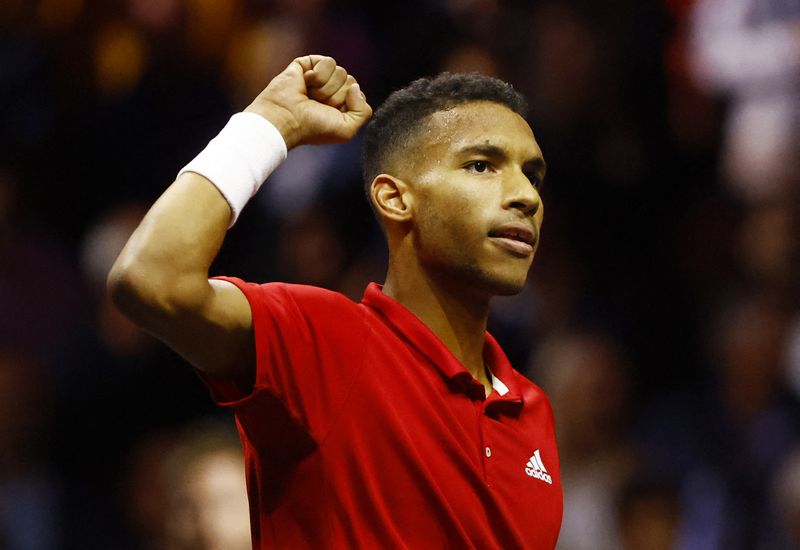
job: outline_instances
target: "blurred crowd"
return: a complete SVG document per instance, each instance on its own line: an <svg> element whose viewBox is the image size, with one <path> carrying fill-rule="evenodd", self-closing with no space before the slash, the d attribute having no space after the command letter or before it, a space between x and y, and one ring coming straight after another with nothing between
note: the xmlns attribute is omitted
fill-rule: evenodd
<svg viewBox="0 0 800 550"><path fill-rule="evenodd" d="M531 101L530 121L550 167L542 196L546 207L542 244L524 292L495 301L490 327L516 367L545 389L554 405L564 484L565 516L558 550L777 550L800 548L800 12L800 0L193 0L3 0L0 4L0 549L236 549L250 547L243 467L231 417L212 405L207 391L185 361L126 321L110 303L104 287L107 270L145 211L185 163L294 56L314 52L329 54L358 78L373 107L408 80L441 71L480 71L507 79ZM345 145L297 148L244 212L214 265L214 274L322 285L358 300L367 282L383 280L386 250L360 186L359 138Z"/></svg>

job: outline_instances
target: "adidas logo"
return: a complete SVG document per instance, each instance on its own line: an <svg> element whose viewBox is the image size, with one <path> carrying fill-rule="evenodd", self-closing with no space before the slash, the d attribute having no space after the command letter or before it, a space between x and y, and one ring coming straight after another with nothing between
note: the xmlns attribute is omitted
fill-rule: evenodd
<svg viewBox="0 0 800 550"><path fill-rule="evenodd" d="M548 474L540 456L540 450L537 449L526 464L525 473L530 476L543 481L549 484L552 484L552 477Z"/></svg>

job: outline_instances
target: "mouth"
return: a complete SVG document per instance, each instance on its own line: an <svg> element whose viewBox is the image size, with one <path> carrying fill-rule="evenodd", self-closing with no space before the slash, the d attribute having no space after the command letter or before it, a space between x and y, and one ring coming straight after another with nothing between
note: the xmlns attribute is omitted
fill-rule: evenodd
<svg viewBox="0 0 800 550"><path fill-rule="evenodd" d="M534 251L537 238L535 233L529 225L520 223L513 223L503 225L489 232L489 239L497 245L520 257L528 257L532 255Z"/></svg>

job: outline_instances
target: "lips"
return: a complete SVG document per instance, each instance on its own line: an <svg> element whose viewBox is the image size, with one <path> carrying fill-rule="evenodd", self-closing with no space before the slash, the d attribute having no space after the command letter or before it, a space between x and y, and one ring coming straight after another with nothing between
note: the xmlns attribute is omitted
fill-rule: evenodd
<svg viewBox="0 0 800 550"><path fill-rule="evenodd" d="M535 244L537 239L535 233L528 224L517 223L513 223L503 225L489 232L489 238L497 245L519 256L528 256L533 253Z"/></svg>

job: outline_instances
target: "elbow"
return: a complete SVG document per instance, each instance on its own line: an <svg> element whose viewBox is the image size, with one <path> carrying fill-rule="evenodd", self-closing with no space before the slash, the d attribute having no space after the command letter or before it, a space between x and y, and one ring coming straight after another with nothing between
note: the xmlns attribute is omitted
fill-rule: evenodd
<svg viewBox="0 0 800 550"><path fill-rule="evenodd" d="M148 325L147 321L157 316L159 308L158 303L164 301L159 298L151 281L148 281L147 272L137 265L125 265L118 259L107 276L107 292L114 305L127 317L139 325Z"/></svg>
<svg viewBox="0 0 800 550"><path fill-rule="evenodd" d="M107 276L107 291L112 302L124 315L142 328L148 330L157 330L160 325L175 315L177 308L175 304L176 300L174 291L161 282L164 278L157 271L135 262L126 261L122 256L116 262Z"/></svg>
<svg viewBox="0 0 800 550"><path fill-rule="evenodd" d="M126 293L130 292L134 285L133 281L130 275L130 269L126 269L121 266L122 258L119 256L112 266L106 278L106 290L113 303L119 307L124 301Z"/></svg>
<svg viewBox="0 0 800 550"><path fill-rule="evenodd" d="M207 277L183 277L178 274L161 272L156 266L148 266L120 257L107 275L107 291L114 305L127 317L146 330L158 332L163 325L176 318L202 307L204 287L208 287Z"/></svg>

